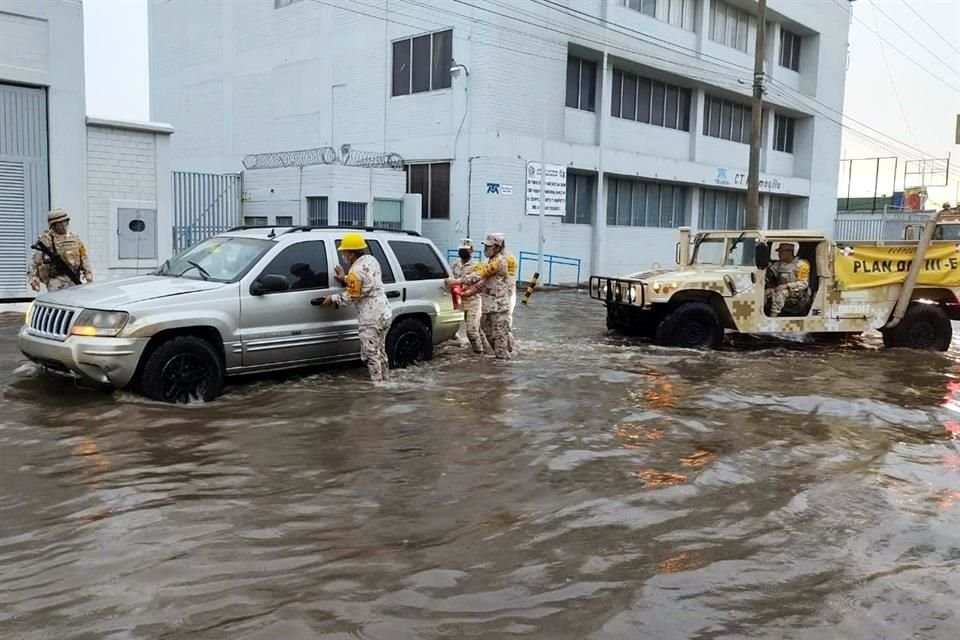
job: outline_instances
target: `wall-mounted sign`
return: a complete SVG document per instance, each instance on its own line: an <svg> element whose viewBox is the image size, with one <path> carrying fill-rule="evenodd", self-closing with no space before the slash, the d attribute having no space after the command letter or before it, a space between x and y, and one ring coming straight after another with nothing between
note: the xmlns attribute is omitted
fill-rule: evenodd
<svg viewBox="0 0 960 640"><path fill-rule="evenodd" d="M544 190L544 216L564 216L566 211L566 167L562 165L545 164L545 171L546 175L543 180ZM526 215L539 215L541 192L541 163L532 161L527 163L526 184Z"/></svg>
<svg viewBox="0 0 960 640"><path fill-rule="evenodd" d="M735 172L731 178L726 168L717 168L714 182L718 185L725 186L739 186L746 187L748 183L748 174L745 172ZM765 177L761 174L759 182L759 187L762 192L778 191L782 189L782 184L779 179L775 178Z"/></svg>
<svg viewBox="0 0 960 640"><path fill-rule="evenodd" d="M507 196L512 195L513 191L512 185L503 184L494 182L486 182L487 189L486 193L489 194Z"/></svg>

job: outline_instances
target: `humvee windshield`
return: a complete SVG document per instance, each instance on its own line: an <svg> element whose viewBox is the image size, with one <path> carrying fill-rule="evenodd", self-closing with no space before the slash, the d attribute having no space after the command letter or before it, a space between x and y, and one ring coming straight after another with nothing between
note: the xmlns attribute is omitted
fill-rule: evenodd
<svg viewBox="0 0 960 640"><path fill-rule="evenodd" d="M721 237L706 237L700 239L697 244L696 253L694 259L694 264L715 265L721 265L723 260L724 239Z"/></svg>
<svg viewBox="0 0 960 640"><path fill-rule="evenodd" d="M939 240L960 240L960 224L941 224L936 228L934 239Z"/></svg>

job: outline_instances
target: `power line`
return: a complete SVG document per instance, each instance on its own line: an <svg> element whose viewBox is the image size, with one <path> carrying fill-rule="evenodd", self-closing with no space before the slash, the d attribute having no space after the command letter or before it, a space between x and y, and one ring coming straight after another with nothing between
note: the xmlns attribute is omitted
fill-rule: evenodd
<svg viewBox="0 0 960 640"><path fill-rule="evenodd" d="M876 2L870 0L870 3L874 10L874 18L877 30L879 31L879 24L877 23L876 12L878 12L885 17L899 29L905 33L915 42L928 53L936 59L948 69L956 73L960 73L957 69L953 69L950 64L946 62L941 58L901 25L890 17L887 13L882 10Z"/></svg>
<svg viewBox="0 0 960 640"><path fill-rule="evenodd" d="M956 52L960 55L960 49L959 49L945 37L932 25L912 6L905 0L902 0L903 4L912 12L936 35Z"/></svg>
<svg viewBox="0 0 960 640"><path fill-rule="evenodd" d="M908 119L891 70L887 58L884 42L880 40L881 55L890 81L892 90L896 99L900 112L907 130L910 134L916 144L919 145L919 141L911 127ZM879 28L877 13L879 9L876 4L871 2L871 5L874 9L873 17L878 30Z"/></svg>

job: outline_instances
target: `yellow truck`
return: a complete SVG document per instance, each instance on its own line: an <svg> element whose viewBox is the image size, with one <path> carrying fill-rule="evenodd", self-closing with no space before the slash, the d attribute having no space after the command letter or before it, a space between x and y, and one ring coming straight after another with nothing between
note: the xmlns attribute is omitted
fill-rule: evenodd
<svg viewBox="0 0 960 640"><path fill-rule="evenodd" d="M605 303L608 329L648 339L665 346L706 349L718 347L726 333L761 334L812 334L851 335L880 330L885 346L946 351L952 340L951 320L960 320L960 215L953 219L949 211L931 215L915 232L917 239L886 243L877 242L835 243L820 232L807 230L747 231L706 231L691 237L689 228L680 228L676 268L635 273L624 277L590 276L590 296ZM809 262L809 304L792 314L771 315L766 293L771 254L780 243L793 243L798 257Z"/></svg>

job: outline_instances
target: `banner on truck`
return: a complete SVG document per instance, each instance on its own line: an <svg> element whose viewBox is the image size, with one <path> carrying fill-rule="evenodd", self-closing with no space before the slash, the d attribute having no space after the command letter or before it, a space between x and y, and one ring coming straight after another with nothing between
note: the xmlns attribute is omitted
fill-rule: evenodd
<svg viewBox="0 0 960 640"><path fill-rule="evenodd" d="M852 290L904 283L916 252L915 247L903 246L847 246L835 250L834 260L837 289ZM949 244L930 247L924 256L918 281L919 285L954 287L960 287L960 245Z"/></svg>

